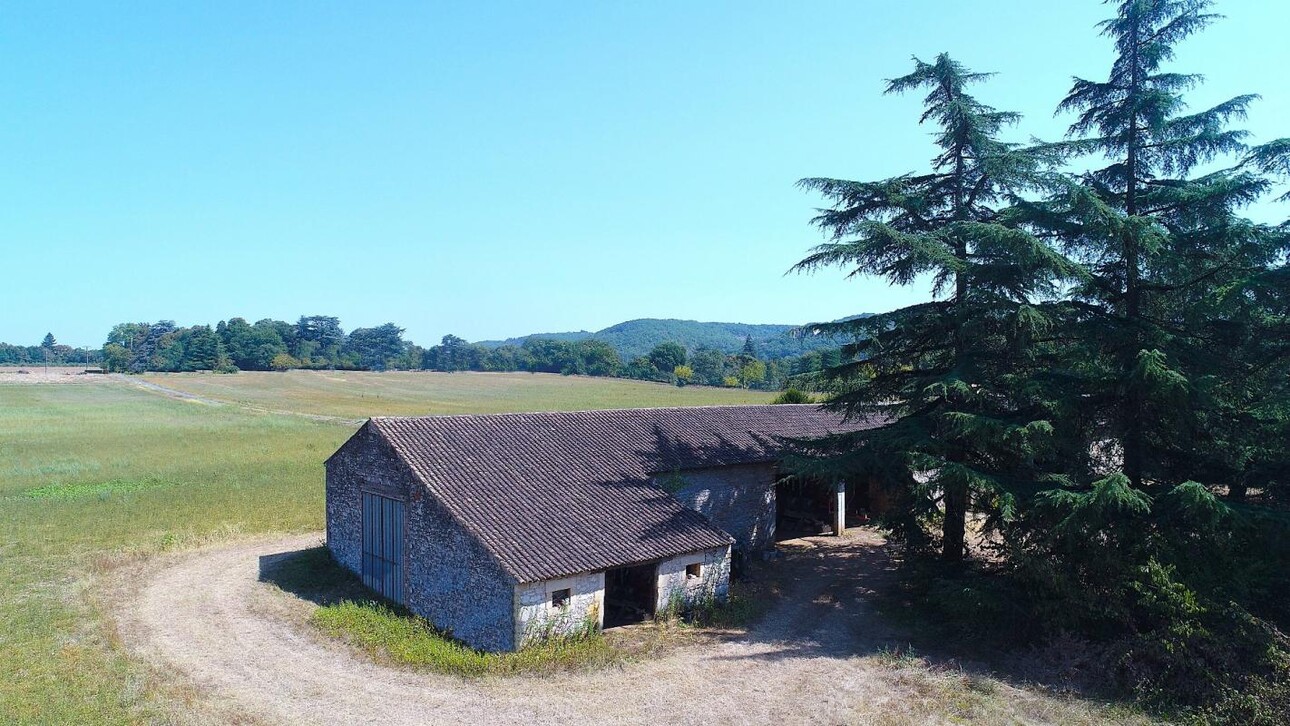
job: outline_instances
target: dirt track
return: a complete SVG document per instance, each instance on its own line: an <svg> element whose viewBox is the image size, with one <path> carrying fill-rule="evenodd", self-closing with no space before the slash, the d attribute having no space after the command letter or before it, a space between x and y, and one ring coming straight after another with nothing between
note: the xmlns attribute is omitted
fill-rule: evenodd
<svg viewBox="0 0 1290 726"><path fill-rule="evenodd" d="M946 703L973 691L966 675L890 666L872 654L892 637L866 603L866 589L886 577L887 560L874 535L862 531L842 541L826 538L811 541L788 558L798 574L780 602L749 634L727 642L686 647L658 659L597 673L471 681L380 666L340 645L322 640L299 621L307 606L258 579L260 559L318 545L318 535L205 550L162 564L137 586L137 601L123 604L119 630L128 647L163 670L185 675L197 688L203 717L190 711L184 719L223 721L235 716L276 723L636 723L922 723L964 718L1021 722L1086 721L1091 716L1083 707L989 680L989 696L976 706Z"/></svg>

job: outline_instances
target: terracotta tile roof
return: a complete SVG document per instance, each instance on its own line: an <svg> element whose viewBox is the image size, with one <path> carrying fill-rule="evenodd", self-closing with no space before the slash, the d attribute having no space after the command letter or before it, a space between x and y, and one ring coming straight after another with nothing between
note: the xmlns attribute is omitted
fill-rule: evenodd
<svg viewBox="0 0 1290 726"><path fill-rule="evenodd" d="M518 582L530 582L658 559L731 543L730 536L650 482L651 475L672 470L774 461L782 447L775 437L806 437L872 425L854 422L843 425L838 415L811 405L757 406L695 407L453 416L371 418L371 425L465 528L479 539Z"/></svg>

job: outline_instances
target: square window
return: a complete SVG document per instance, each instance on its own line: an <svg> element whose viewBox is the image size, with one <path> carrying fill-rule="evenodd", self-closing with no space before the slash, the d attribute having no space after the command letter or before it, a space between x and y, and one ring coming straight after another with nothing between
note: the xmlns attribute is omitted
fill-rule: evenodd
<svg viewBox="0 0 1290 726"><path fill-rule="evenodd" d="M552 607L565 607L569 605L571 598L571 589L566 588L559 590L553 591L551 597Z"/></svg>
<svg viewBox="0 0 1290 726"><path fill-rule="evenodd" d="M686 566L686 575L687 579L700 579L702 572L702 565L699 563L694 563Z"/></svg>

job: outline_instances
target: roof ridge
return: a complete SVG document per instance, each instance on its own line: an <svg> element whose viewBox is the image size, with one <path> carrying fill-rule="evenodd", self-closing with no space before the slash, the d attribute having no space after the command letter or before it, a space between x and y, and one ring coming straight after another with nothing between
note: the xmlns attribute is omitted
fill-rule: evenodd
<svg viewBox="0 0 1290 726"><path fill-rule="evenodd" d="M563 410L515 411L505 412L413 415L395 416L372 416L367 419L372 421L465 418L475 419L514 416L526 416L593 413L606 413L652 411L675 411L729 409L752 409L759 408L792 409L809 408L824 410L822 404L813 403L799 404L767 404L722 404L602 408Z"/></svg>

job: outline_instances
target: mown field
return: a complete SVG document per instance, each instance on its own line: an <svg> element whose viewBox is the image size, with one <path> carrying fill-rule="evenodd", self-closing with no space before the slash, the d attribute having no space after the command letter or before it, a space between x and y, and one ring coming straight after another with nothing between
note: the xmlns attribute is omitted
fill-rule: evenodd
<svg viewBox="0 0 1290 726"><path fill-rule="evenodd" d="M76 384L0 383L0 633L0 722L63 723L126 723L146 721L163 713L148 673L121 654L94 596L94 577L118 560L258 533L315 531L323 527L323 460L353 431L353 424L260 412L256 408L352 418L384 414L482 412L761 402L767 394L549 375L393 374L341 374L300 372L284 374L176 375L154 377L161 385L236 405L218 405L175 399L117 379L101 378Z"/></svg>
<svg viewBox="0 0 1290 726"><path fill-rule="evenodd" d="M374 415L420 415L552 410L577 410L657 406L722 405L768 403L774 394L733 388L689 387L620 379L521 373L483 373L292 371L284 372L245 372L232 375L208 374L149 374L142 380L205 398L257 408L360 419Z"/></svg>

